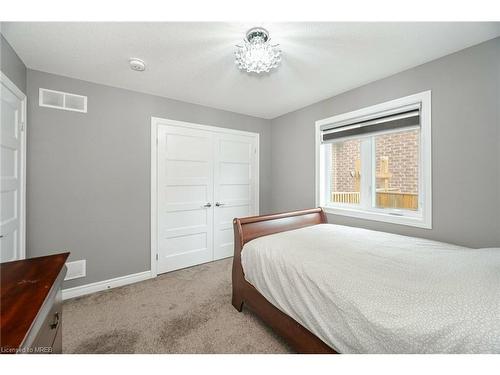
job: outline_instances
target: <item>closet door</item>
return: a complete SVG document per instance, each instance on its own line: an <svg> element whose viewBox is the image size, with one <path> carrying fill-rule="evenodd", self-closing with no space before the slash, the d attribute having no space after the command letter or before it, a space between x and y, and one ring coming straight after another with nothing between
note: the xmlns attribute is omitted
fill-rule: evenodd
<svg viewBox="0 0 500 375"><path fill-rule="evenodd" d="M158 187L158 274L206 262L213 260L213 188L214 184L213 167L213 132L168 125L158 125Z"/></svg>
<svg viewBox="0 0 500 375"><path fill-rule="evenodd" d="M232 256L234 251L233 218L254 215L258 214L257 202L258 176L257 160L256 137L219 133L214 135L215 140L214 161L214 199L215 203L214 212L214 260Z"/></svg>

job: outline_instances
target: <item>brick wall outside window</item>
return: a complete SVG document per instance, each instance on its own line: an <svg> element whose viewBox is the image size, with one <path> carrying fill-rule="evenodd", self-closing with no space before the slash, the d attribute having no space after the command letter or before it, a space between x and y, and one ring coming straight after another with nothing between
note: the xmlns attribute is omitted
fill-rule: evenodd
<svg viewBox="0 0 500 375"><path fill-rule="evenodd" d="M358 140L349 140L347 141L332 144L332 182L331 180L332 191L337 192L349 192L360 191L355 189L355 177L353 177L355 170L355 162L360 159L360 148L361 142Z"/></svg>
<svg viewBox="0 0 500 375"><path fill-rule="evenodd" d="M419 130L413 130L404 132L375 136L376 173L378 174L380 170L381 157L388 157L389 172L391 176L388 180L388 187L390 191L411 194L418 194L418 171L419 149ZM341 192L354 192L356 183L354 174L355 170L355 161L360 159L360 140L350 140L343 142L332 144L332 191ZM377 179L377 188L384 188L384 183L382 179Z"/></svg>

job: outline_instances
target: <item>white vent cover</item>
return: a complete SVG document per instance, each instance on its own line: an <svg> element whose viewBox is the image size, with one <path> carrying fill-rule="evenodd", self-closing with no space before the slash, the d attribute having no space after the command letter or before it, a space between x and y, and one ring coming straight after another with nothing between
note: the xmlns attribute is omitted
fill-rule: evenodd
<svg viewBox="0 0 500 375"><path fill-rule="evenodd" d="M78 278L85 277L86 275L86 260L77 260L79 261L67 262L66 265L67 269L67 273L65 279L63 280L70 280Z"/></svg>
<svg viewBox="0 0 500 375"><path fill-rule="evenodd" d="M80 112L87 113L87 96L83 96L69 93L41 88L39 90L39 105L42 107L46 107L64 110Z"/></svg>

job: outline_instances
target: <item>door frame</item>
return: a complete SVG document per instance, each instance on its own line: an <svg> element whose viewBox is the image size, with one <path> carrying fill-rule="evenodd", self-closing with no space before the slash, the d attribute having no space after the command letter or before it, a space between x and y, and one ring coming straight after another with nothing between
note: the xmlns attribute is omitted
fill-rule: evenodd
<svg viewBox="0 0 500 375"><path fill-rule="evenodd" d="M26 111L27 107L27 97L8 77L4 72L0 70L0 84L4 84L8 89L12 91L17 98L21 101L21 123L20 136L21 148L19 157L20 167L20 197L19 227L20 239L19 243L20 259L26 259L26 155L27 119Z"/></svg>
<svg viewBox="0 0 500 375"><path fill-rule="evenodd" d="M161 118L151 116L151 131L150 135L151 143L151 194L150 198L151 208L150 212L151 238L150 252L151 260L151 277L156 277L158 260L157 256L158 252L158 195L157 187L158 181L158 173L157 146L158 144L157 133L159 125L167 125L208 131L227 134L232 134L253 137L255 141L255 162L253 166L255 170L255 200L256 214L259 214L259 194L260 188L259 184L260 162L260 133L244 131L228 128L200 124Z"/></svg>

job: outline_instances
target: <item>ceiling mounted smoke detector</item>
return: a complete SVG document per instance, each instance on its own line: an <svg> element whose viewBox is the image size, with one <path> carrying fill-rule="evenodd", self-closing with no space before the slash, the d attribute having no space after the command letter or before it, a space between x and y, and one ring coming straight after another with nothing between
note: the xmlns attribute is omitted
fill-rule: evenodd
<svg viewBox="0 0 500 375"><path fill-rule="evenodd" d="M136 58L130 58L129 60L130 68L135 71L144 71L146 67L144 61L140 59Z"/></svg>

